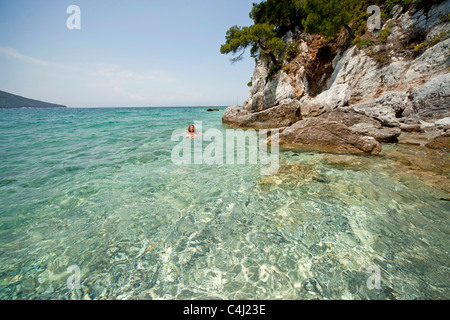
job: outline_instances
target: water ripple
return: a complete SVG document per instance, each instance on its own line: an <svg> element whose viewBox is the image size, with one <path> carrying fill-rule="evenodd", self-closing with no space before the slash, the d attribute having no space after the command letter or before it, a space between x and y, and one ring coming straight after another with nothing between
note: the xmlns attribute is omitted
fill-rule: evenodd
<svg viewBox="0 0 450 320"><path fill-rule="evenodd" d="M399 152L408 152L400 146L387 146L381 157L367 157L286 151L281 154L281 168L274 176L261 176L258 165L176 166L171 161L171 132L186 126L196 120L203 120L205 128L223 129L219 113L208 113L201 109L91 109L87 110L11 110L0 113L0 200L0 299L449 299L449 205L443 184L433 184L437 177L449 178L445 165L435 166L433 161L403 161ZM79 265L81 273L81 289L69 291L67 267ZM370 290L367 286L369 266L377 266L381 272L381 290ZM406 162L408 170L392 169Z"/></svg>

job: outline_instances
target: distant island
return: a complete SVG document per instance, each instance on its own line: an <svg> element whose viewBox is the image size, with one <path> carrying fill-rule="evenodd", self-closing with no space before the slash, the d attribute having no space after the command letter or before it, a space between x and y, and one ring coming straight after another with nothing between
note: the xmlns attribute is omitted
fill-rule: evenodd
<svg viewBox="0 0 450 320"><path fill-rule="evenodd" d="M50 103L45 102L31 99L12 94L0 90L0 109L24 108L67 108L67 106Z"/></svg>

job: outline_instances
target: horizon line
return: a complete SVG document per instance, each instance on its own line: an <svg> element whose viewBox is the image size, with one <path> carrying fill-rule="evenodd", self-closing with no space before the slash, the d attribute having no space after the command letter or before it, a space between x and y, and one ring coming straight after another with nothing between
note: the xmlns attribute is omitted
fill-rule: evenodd
<svg viewBox="0 0 450 320"><path fill-rule="evenodd" d="M175 106L114 106L100 107L96 106L82 107L74 107L66 106L67 109L98 109L102 108L107 109L107 108L111 109L116 108L226 108L230 106L220 105L199 106L181 105L177 105Z"/></svg>

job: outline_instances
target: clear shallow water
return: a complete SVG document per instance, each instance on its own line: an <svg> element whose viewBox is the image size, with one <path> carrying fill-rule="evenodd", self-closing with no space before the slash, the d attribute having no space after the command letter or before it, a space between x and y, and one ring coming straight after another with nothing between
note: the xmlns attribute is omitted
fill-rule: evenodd
<svg viewBox="0 0 450 320"><path fill-rule="evenodd" d="M203 132L212 127L224 131L220 112L205 112L205 108L185 109L79 109L57 110L1 110L0 115L0 299L318 299L449 299L449 209L448 194L416 175L398 168L397 162L386 156L365 157L288 151L281 152L281 168L275 176L260 176L260 165L174 165L171 160L171 150L177 143L169 140L174 129L183 129L195 121L203 121ZM67 289L67 267L77 265L81 270L81 290ZM381 290L369 290L367 269L375 264L381 271ZM386 154L403 151L400 146L384 146ZM434 180L448 179L448 168L444 167Z"/></svg>

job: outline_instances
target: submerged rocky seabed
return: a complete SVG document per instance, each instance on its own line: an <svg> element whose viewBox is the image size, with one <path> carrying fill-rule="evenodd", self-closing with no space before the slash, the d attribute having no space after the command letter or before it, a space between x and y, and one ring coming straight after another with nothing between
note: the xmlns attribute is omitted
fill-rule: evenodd
<svg viewBox="0 0 450 320"><path fill-rule="evenodd" d="M220 115L182 110L174 111L135 110L59 111L65 116L49 113L26 129L33 131L48 125L47 136L21 134L22 140L17 139L18 154L1 140L2 154L9 155L10 162L2 157L2 203L0 219L0 299L449 299L449 161L448 153L417 146L402 144L385 145L379 155L342 155L281 149L279 172L271 176L261 176L259 165L174 165L169 157L172 146L166 142L173 128L157 126L162 118L173 117L178 127L202 116L207 126L224 129L220 123ZM81 270L81 289L70 290L66 284L71 274L66 271L73 264ZM373 266L380 269L380 289L369 290L367 283L372 274L366 271ZM68 121L60 126L54 126L55 121L74 119L76 112L77 129ZM16 135L21 130L19 121L15 125ZM35 144L37 148L25 150L29 143Z"/></svg>
<svg viewBox="0 0 450 320"><path fill-rule="evenodd" d="M450 199L450 128L449 21L446 17L450 7L448 0L426 10L404 10L397 5L382 28L390 34L384 42L365 48L338 42L326 48L323 36L289 31L283 38L286 44L297 45L298 54L274 74L269 61L257 58L249 96L242 107L236 106L219 113L194 108L23 110L1 110L0 120L0 299L449 299ZM278 141L281 146L293 148L281 150L279 172L269 176L260 175L263 165L175 165L171 158L174 145L170 135L198 121L203 121L203 132L214 128L225 134L223 123L234 127L279 130L266 142ZM71 265L80 270L80 288L71 289L75 275L69 272ZM323 56L321 47L333 54ZM377 31L369 37L376 40Z"/></svg>

